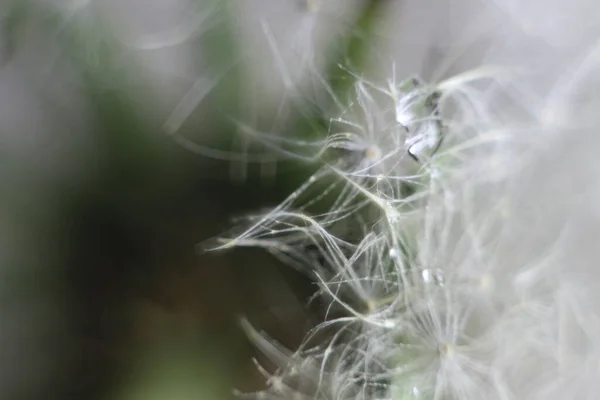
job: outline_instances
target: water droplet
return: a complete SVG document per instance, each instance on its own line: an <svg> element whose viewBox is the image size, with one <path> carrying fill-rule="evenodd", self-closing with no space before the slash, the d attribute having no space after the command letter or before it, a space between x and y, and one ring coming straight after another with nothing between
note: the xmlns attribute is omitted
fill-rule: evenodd
<svg viewBox="0 0 600 400"><path fill-rule="evenodd" d="M387 201L389 202L384 203L386 204L385 210L388 221L389 221L393 223L397 222L400 218L400 214L396 209L391 202Z"/></svg>
<svg viewBox="0 0 600 400"><path fill-rule="evenodd" d="M438 269L424 269L421 274L424 282L430 284L434 284L436 285L443 286L444 282L444 279L442 271Z"/></svg>
<svg viewBox="0 0 600 400"><path fill-rule="evenodd" d="M389 251L389 257L393 259L397 259L400 255L400 252L395 248L391 248Z"/></svg>

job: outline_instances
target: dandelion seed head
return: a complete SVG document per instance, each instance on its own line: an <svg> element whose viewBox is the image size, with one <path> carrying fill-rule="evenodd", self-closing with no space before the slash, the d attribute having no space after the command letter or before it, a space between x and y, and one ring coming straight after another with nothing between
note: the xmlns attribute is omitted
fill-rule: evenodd
<svg viewBox="0 0 600 400"><path fill-rule="evenodd" d="M314 215L302 208L316 197L306 185L274 211L261 216L235 243L261 246L316 276L320 294L334 312L311 333L332 333L312 354L304 347L291 362L299 373L293 376L287 367L280 391L291 387L308 398L357 399L391 398L454 399L547 399L558 393L576 393L576 381L588 389L600 373L597 360L591 360L600 326L596 313L598 300L578 294L572 287L591 288L592 275L585 279L577 274L593 262L567 248L582 249L581 240L565 245L551 240L573 229L573 198L583 205L594 191L576 189L596 181L583 165L598 165L593 157L565 158L565 154L546 152L566 130L566 124L549 128L544 112L557 108L566 111L559 119L581 125L574 115L592 115L571 107L582 78L562 80L541 95L512 76L484 66L429 83L409 77L399 82L393 77L386 88L353 73L356 84L348 98L335 100L326 138L305 146L315 152L314 160L323 161L323 168L307 183L314 188L326 178L333 181L333 206ZM584 147L573 132L563 147L567 153L576 152L570 146ZM574 75L586 76L594 62L586 60ZM276 349L260 342L265 350L285 360ZM309 244L316 255L306 255ZM312 361L302 366L301 359Z"/></svg>

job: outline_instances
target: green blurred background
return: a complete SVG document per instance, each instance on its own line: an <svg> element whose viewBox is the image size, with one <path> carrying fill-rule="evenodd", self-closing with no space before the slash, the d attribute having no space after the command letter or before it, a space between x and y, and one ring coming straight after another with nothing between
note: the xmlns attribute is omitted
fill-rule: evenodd
<svg viewBox="0 0 600 400"><path fill-rule="evenodd" d="M281 30L270 33L286 48L281 32L298 30L294 43L341 98L352 88L353 78L338 67L339 62L361 71L386 1L347 1L325 11L318 1L263 1L249 2L194 0L160 1L58 1L8 0L0 5L0 169L2 197L0 307L0 399L229 399L233 388L256 390L264 385L251 360L256 353L237 325L240 314L292 349L319 317L319 311L305 306L314 286L302 275L281 265L260 250L202 253L196 244L229 230L234 216L277 204L316 167L302 162L282 161L242 136L235 121L243 121L258 131L308 138L326 135L328 125L321 112L328 107L303 72L276 68L278 53L269 43L269 23ZM206 149L263 155L260 163L231 160ZM182 137L203 147L197 151L181 144ZM279 73L292 73L295 84L291 88ZM318 23L330 29L317 34Z"/></svg>

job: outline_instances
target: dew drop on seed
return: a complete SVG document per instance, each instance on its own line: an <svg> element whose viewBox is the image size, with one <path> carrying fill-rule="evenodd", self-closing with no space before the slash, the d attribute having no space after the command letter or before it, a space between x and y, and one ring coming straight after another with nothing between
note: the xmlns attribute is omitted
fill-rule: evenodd
<svg viewBox="0 0 600 400"><path fill-rule="evenodd" d="M408 126L413 120L415 118L413 113L408 111L406 105L402 103L398 103L396 107L396 121L403 126Z"/></svg>
<svg viewBox="0 0 600 400"><path fill-rule="evenodd" d="M386 202L386 206L387 210L386 211L387 217L389 221L394 223L398 221L400 219L400 215L399 213L392 204L391 202Z"/></svg>
<svg viewBox="0 0 600 400"><path fill-rule="evenodd" d="M396 259L398 258L400 254L398 250L399 249L393 248L389 250L389 257L392 259Z"/></svg>
<svg viewBox="0 0 600 400"><path fill-rule="evenodd" d="M433 284L442 286L444 284L444 280L442 271L438 269L424 269L421 274L424 282L429 284Z"/></svg>

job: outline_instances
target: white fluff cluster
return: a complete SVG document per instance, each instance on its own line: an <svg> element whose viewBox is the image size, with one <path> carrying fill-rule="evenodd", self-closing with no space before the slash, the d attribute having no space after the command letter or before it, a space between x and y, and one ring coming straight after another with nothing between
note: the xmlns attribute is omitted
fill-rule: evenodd
<svg viewBox="0 0 600 400"><path fill-rule="evenodd" d="M600 399L600 278L598 266L600 222L600 137L597 133L600 116L599 27L590 22L597 13L584 2L496 2L475 13L466 0L455 3L470 12L456 15L467 27L490 25L481 34L476 57L466 53L463 72L427 83L419 78L391 79L383 86L357 76L351 103L338 101L328 137L314 142L260 136L277 147L307 147L324 165L279 206L265 214L250 216L247 229L221 246L258 246L314 277L321 296L329 302L329 318L313 330L300 350L288 351L244 321L243 325L250 338L278 367L273 372L262 369L269 383L267 391L239 396L260 399L500 399ZM448 52L461 44L446 43L442 45Z"/></svg>

